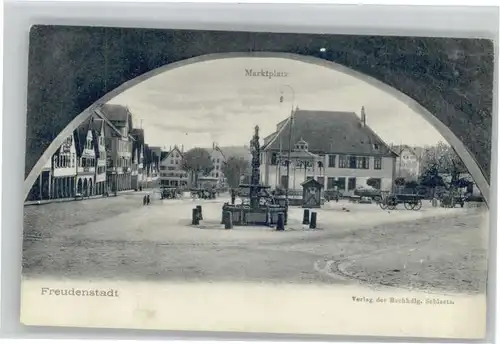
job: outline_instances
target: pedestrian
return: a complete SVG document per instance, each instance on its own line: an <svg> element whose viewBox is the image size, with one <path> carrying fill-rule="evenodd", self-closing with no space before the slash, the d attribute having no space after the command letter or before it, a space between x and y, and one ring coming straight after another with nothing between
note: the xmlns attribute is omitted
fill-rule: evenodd
<svg viewBox="0 0 500 344"><path fill-rule="evenodd" d="M148 193L147 198L147 205L151 204L150 203L150 196Z"/></svg>
<svg viewBox="0 0 500 344"><path fill-rule="evenodd" d="M147 201L147 197L146 194L143 198L143 206L146 205Z"/></svg>

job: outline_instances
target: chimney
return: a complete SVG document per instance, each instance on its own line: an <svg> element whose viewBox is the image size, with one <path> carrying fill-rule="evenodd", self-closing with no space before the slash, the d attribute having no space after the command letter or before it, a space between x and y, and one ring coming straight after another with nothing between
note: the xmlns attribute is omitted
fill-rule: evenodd
<svg viewBox="0 0 500 344"><path fill-rule="evenodd" d="M361 111L361 124L363 128L366 124L366 115L364 106L362 106Z"/></svg>

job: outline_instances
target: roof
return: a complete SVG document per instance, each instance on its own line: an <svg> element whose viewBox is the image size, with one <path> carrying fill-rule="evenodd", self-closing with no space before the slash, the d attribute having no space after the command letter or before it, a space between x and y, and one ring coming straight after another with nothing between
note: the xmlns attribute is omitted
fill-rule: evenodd
<svg viewBox="0 0 500 344"><path fill-rule="evenodd" d="M103 104L100 109L104 116L111 122L116 126L121 127L128 124L128 130L129 134L132 132L133 128L132 115L127 107L122 105L114 104Z"/></svg>
<svg viewBox="0 0 500 344"><path fill-rule="evenodd" d="M105 104L101 106L101 110L106 116L110 121L117 122L126 122L130 113L126 107L121 105L113 104Z"/></svg>
<svg viewBox="0 0 500 344"><path fill-rule="evenodd" d="M313 184L321 188L323 187L323 184L322 184L316 180L311 178L312 179L308 179L299 185L303 186L311 184Z"/></svg>
<svg viewBox="0 0 500 344"><path fill-rule="evenodd" d="M169 152L163 151L161 152L163 156L163 158L159 157L161 158L161 162L162 164L165 160L169 159L170 155L174 152L178 152L181 158L183 157L183 154L180 148L176 146L174 146Z"/></svg>
<svg viewBox="0 0 500 344"><path fill-rule="evenodd" d="M326 154L330 153L378 156L394 156L396 155L382 139L370 128L366 125L363 125L357 115L353 112L297 110L294 113L293 117L292 136L291 144L293 150L295 143L302 139L307 142L309 151L318 154ZM280 141L283 150L288 150L289 146L289 141L290 119L287 122L270 142L262 147L263 150L271 150L280 151Z"/></svg>
<svg viewBox="0 0 500 344"><path fill-rule="evenodd" d="M98 140L99 134L93 127L99 127L100 124L102 129L102 124L96 123L97 124L92 123L97 120L92 115L80 125L74 132L74 136L75 148L77 157L81 157L83 153L85 146L87 138L88 132L91 131L93 146L96 158L99 159L100 156Z"/></svg>

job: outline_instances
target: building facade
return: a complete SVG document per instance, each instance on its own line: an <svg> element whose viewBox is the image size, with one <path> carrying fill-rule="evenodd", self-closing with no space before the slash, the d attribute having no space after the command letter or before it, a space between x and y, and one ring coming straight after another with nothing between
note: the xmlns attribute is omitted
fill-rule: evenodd
<svg viewBox="0 0 500 344"><path fill-rule="evenodd" d="M77 164L77 158L74 134L71 134L63 143L52 157L52 171L51 194L51 198L55 199L66 198L70 198L75 196L76 188Z"/></svg>
<svg viewBox="0 0 500 344"><path fill-rule="evenodd" d="M77 158L76 163L77 167L76 176L76 193L83 196L90 196L94 195L96 169L97 163L97 149L98 151L97 142L98 139L88 124L79 127L76 131L77 132L76 139L76 146Z"/></svg>
<svg viewBox="0 0 500 344"><path fill-rule="evenodd" d="M174 146L166 155L160 162L160 176L159 178L161 187L188 187L190 183L189 173L183 170L182 167L183 152L178 146Z"/></svg>
<svg viewBox="0 0 500 344"><path fill-rule="evenodd" d="M419 147L411 147L407 145L399 145L391 148L399 155L396 159L396 176L405 178L407 180L417 180L420 174L421 170L421 162L423 151L423 149Z"/></svg>
<svg viewBox="0 0 500 344"><path fill-rule="evenodd" d="M127 107L120 105L106 104L101 107L100 112L103 116L109 120L108 124L111 128L110 133L105 137L106 152L108 156L107 163L107 181L110 186L111 192L123 191L132 189L132 154L133 148L132 144L134 140L131 134L133 128L132 119L132 115Z"/></svg>
<svg viewBox="0 0 500 344"><path fill-rule="evenodd" d="M133 129L131 135L134 139L132 146L133 147L132 154L132 171L131 180L133 189L137 190L145 186L146 178L146 174L144 170L144 156L145 150L144 129Z"/></svg>
<svg viewBox="0 0 500 344"><path fill-rule="evenodd" d="M397 154L392 151L387 144L370 129L366 123L366 115L363 107L360 119L355 113L345 112L295 110L289 119L278 123L276 131L264 139L261 158L261 183L274 187L280 186L284 188L295 189L300 189L302 183L309 179L314 179L323 184L326 190L338 189L345 195L353 194L356 188L367 187L368 178L376 180L380 190L392 191L394 183Z"/></svg>
<svg viewBox="0 0 500 344"><path fill-rule="evenodd" d="M105 121L102 119L94 119L91 123L92 132L96 138L97 143L96 154L95 184L94 195L102 195L108 190L107 183L107 175L106 170L107 158L105 140Z"/></svg>
<svg viewBox="0 0 500 344"><path fill-rule="evenodd" d="M209 153L212 160L213 168L207 177L209 177L211 181L211 185L215 187L221 188L226 186L226 183L223 171L224 165L226 158L224 154L220 148L214 143Z"/></svg>

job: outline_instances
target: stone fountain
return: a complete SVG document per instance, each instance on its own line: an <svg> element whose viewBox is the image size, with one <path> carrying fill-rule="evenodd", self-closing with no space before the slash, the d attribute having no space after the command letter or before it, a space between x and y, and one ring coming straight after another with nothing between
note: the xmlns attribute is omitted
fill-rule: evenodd
<svg viewBox="0 0 500 344"><path fill-rule="evenodd" d="M248 199L243 198L241 204L233 204L225 203L222 208L223 220L224 223L224 213L228 212L232 213L233 225L238 226L256 226L260 225L271 226L277 223L279 213L283 213L286 225L288 210L288 204L279 204L272 195L268 193L269 186L260 185L260 158L259 127L256 125L253 137L250 144L252 158L251 165L251 184L239 184L240 190L248 190Z"/></svg>

